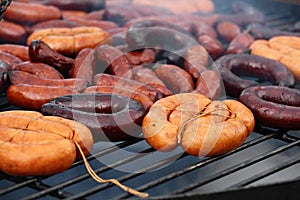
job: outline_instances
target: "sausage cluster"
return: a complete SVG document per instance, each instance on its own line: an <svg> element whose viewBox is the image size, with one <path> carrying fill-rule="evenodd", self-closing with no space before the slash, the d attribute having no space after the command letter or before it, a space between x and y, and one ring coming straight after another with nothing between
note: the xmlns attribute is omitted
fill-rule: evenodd
<svg viewBox="0 0 300 200"><path fill-rule="evenodd" d="M271 31L260 30L263 40L259 40L254 28L247 27L251 23L261 23L264 19L263 14L253 6L246 3L236 2L232 4L232 12L228 14L215 13L213 1L207 0L194 0L170 2L165 0L159 2L146 0L140 1L117 0L111 1L59 1L55 0L41 1L31 0L29 4L19 0L12 2L0 24L0 73L1 77L0 86L10 104L23 109L39 111L46 115L56 115L64 118L78 120L91 130L96 140L108 140L116 141L139 137L141 130L149 144L159 150L171 150L180 143L185 151L195 156L216 155L227 152L239 146L252 131L254 127L252 110L259 123L273 127L273 123L264 123L269 116L260 117L250 105L265 99L281 99L280 104L284 102L283 93L275 92L255 99L253 95L245 101L245 94L255 86L260 86L255 89L259 95L265 90L261 85L263 81L275 87L292 88L298 80L299 75L294 63L299 62L270 57L259 54L257 46L268 46L278 54L293 55L298 52L292 42L287 44L288 39L268 38ZM210 128L220 133L220 139L210 138ZM239 100L216 101L226 94ZM199 120L207 123L201 129L206 133L201 133L196 128ZM286 127L280 126L275 128L299 128L293 125ZM161 125L166 132L155 131ZM197 143L204 138L212 142ZM295 35L291 41L298 42L299 38ZM178 117L184 117L184 121L176 121ZM246 103L250 110L243 106L240 102ZM192 106L202 105L197 109L193 110ZM245 76L250 76L256 80L250 80ZM299 103L295 103L292 107L299 107ZM188 113L183 112L186 105ZM222 124L225 130L219 130ZM173 131L168 137L169 129ZM243 114L248 117L242 119Z"/></svg>

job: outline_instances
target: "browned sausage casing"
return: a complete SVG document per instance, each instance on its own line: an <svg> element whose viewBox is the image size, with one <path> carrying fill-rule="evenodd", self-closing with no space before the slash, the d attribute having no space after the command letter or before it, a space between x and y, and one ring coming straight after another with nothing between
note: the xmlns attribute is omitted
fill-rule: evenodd
<svg viewBox="0 0 300 200"><path fill-rule="evenodd" d="M203 35L198 38L198 40L199 44L203 46L207 51L212 58L215 59L216 59L222 56L224 52L224 47L222 43L218 40L207 35Z"/></svg>
<svg viewBox="0 0 300 200"><path fill-rule="evenodd" d="M27 33L25 28L22 26L12 22L4 21L6 20L1 20L0 23L1 28L0 31L0 41L5 43L20 44L25 44L26 42Z"/></svg>
<svg viewBox="0 0 300 200"><path fill-rule="evenodd" d="M69 88L58 86L46 86L36 85L20 84L16 84L18 85L13 85L9 86L6 92L6 96L9 103L15 106L17 106L25 109L34 110L40 110L41 106L56 97L71 94L75 94L79 92L71 88Z"/></svg>
<svg viewBox="0 0 300 200"><path fill-rule="evenodd" d="M262 125L274 128L284 129L289 130L293 129L296 130L300 129L300 90L285 87L273 86L255 86L246 89L240 94L239 100L249 108L253 113L258 122Z"/></svg>
<svg viewBox="0 0 300 200"><path fill-rule="evenodd" d="M94 85L99 86L104 86L121 87L129 89L148 96L154 101L163 97L163 96L160 92L160 91L155 88L149 86L143 83L130 79L124 78L119 76L101 73L102 74L96 74L94 78Z"/></svg>
<svg viewBox="0 0 300 200"><path fill-rule="evenodd" d="M63 16L62 15L61 11L56 7L52 6L48 6L40 4L34 3L28 3L13 1L8 8L4 14L4 18L11 21L21 24L27 25L31 25L34 24L38 22L45 21L53 19L59 19Z"/></svg>
<svg viewBox="0 0 300 200"><path fill-rule="evenodd" d="M230 43L237 35L241 34L241 28L236 24L232 22L226 21L221 21L217 26L217 31L221 38L225 40L226 42Z"/></svg>
<svg viewBox="0 0 300 200"><path fill-rule="evenodd" d="M190 92L193 90L194 86L193 80L190 74L184 70L179 67L174 65L164 64L155 68L154 70L158 78L165 82L169 89L170 88L175 93L183 93Z"/></svg>
<svg viewBox="0 0 300 200"><path fill-rule="evenodd" d="M23 61L29 61L30 59L28 51L28 46L15 44L0 44L0 51L9 53L14 55L19 58Z"/></svg>

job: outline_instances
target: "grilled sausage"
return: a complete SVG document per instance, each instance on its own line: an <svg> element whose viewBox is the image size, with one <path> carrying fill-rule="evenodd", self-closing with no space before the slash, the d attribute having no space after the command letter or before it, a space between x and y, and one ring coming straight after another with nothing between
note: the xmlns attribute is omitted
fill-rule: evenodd
<svg viewBox="0 0 300 200"><path fill-rule="evenodd" d="M9 86L6 92L6 96L9 103L12 105L26 109L31 110L40 110L41 106L56 97L71 94L75 94L79 92L71 88L69 88L58 86L46 86L36 85L20 84L16 84L18 85L13 85Z"/></svg>
<svg viewBox="0 0 300 200"><path fill-rule="evenodd" d="M252 43L253 41L254 43L254 39L248 32L244 32L238 35L232 40L228 46L228 47L225 52L225 54L236 54L247 53L251 50L249 48Z"/></svg>
<svg viewBox="0 0 300 200"><path fill-rule="evenodd" d="M142 49L144 50L139 50L127 52L126 51L126 55L130 64L135 66L139 65L148 64L154 63L156 60L156 53L151 49Z"/></svg>
<svg viewBox="0 0 300 200"><path fill-rule="evenodd" d="M25 62L20 63L16 65L15 64L14 70L26 72L37 76L42 78L53 79L62 79L64 78L62 74L55 69L55 68L44 63L43 63L27 61Z"/></svg>
<svg viewBox="0 0 300 200"><path fill-rule="evenodd" d="M26 44L26 40L28 33L27 35L26 29L22 26L18 24L11 22L3 20L1 20L0 23L1 28L0 31L0 41L4 43L21 44Z"/></svg>
<svg viewBox="0 0 300 200"><path fill-rule="evenodd" d="M76 149L75 141L83 151L85 156L89 153L93 145L93 139L90 130L84 125L78 122L57 117L47 117L38 112L17 110L15 111L6 111L0 113L1 117L0 124L1 124L0 139L1 143L0 154L1 161L0 168L4 173L16 176L43 176L55 174L63 171L71 167L76 158L76 154L79 155L79 153Z"/></svg>
<svg viewBox="0 0 300 200"><path fill-rule="evenodd" d="M193 90L194 86L193 80L189 73L179 67L174 65L164 64L155 68L154 71L159 79L160 79L166 83L167 87L171 89L175 94L178 93L183 93L190 92Z"/></svg>
<svg viewBox="0 0 300 200"><path fill-rule="evenodd" d="M230 43L234 38L240 34L241 34L241 27L236 24L232 22L227 21L223 21L219 23L218 22L216 29L221 38L225 40L226 42Z"/></svg>
<svg viewBox="0 0 300 200"><path fill-rule="evenodd" d="M12 54L1 51L0 52L0 61L7 63L9 65L13 68L18 64L24 61L21 60L21 59L16 56Z"/></svg>
<svg viewBox="0 0 300 200"><path fill-rule="evenodd" d="M70 95L56 98L52 101L42 106L42 112L47 115L59 116L70 119L74 119L84 124L92 130L95 140L101 140L118 141L138 137L141 130L141 123L146 111L143 106L143 105L136 101L125 97L109 94L81 94L77 95Z"/></svg>
<svg viewBox="0 0 300 200"><path fill-rule="evenodd" d="M168 96L173 94L167 87L162 80L160 80L152 69L146 68L141 68L137 70L136 70L134 74L134 80L138 81L157 89L158 90L165 96Z"/></svg>
<svg viewBox="0 0 300 200"><path fill-rule="evenodd" d="M60 10L56 7L52 6L47 6L42 4L32 3L19 2L13 1L10 5L4 14L4 18L10 21L25 25L30 25L35 24L39 22L55 19L59 19L62 18L62 14Z"/></svg>
<svg viewBox="0 0 300 200"><path fill-rule="evenodd" d="M105 1L103 0L96 0L98 1L92 0L85 0L84 2L80 0L66 0L62 1L58 0L46 0L42 2L46 5L51 5L56 7L62 10L78 10L88 12L95 10L99 10L105 8Z"/></svg>
<svg viewBox="0 0 300 200"><path fill-rule="evenodd" d="M99 86L105 86L120 87L132 90L142 94L146 95L151 99L154 101L158 99L162 98L163 95L155 88L149 86L140 82L134 80L121 77L114 75L106 74L102 73L100 74L96 74L94 77L94 85Z"/></svg>
<svg viewBox="0 0 300 200"><path fill-rule="evenodd" d="M72 28L80 26L80 24L70 21L62 19L52 19L54 20L49 20L37 23L32 26L31 26L27 29L29 34L31 34L36 31L43 29L54 28Z"/></svg>
<svg viewBox="0 0 300 200"><path fill-rule="evenodd" d="M52 66L59 71L62 75L67 76L69 75L69 71L74 63L74 59L65 56L53 50L49 45L44 42L40 40L34 40L30 43L29 48L29 55L31 59L31 61L36 62L40 62L45 63L51 66Z"/></svg>
<svg viewBox="0 0 300 200"><path fill-rule="evenodd" d="M216 71L212 70L207 70L202 72L197 80L195 88L193 92L194 93L198 93L203 95L212 100L215 100L219 98L222 91L222 83L220 75Z"/></svg>
<svg viewBox="0 0 300 200"><path fill-rule="evenodd" d="M235 97L239 96L242 91L246 88L260 84L253 80L248 80L240 78L236 74L243 76L252 76L260 79L269 81L273 84L283 86L290 86L294 85L295 79L292 73L282 64L280 62L259 56L244 54L235 55L227 55L220 58L215 62L216 66L217 66L225 85L226 92L230 95Z"/></svg>
<svg viewBox="0 0 300 200"><path fill-rule="evenodd" d="M23 71L9 71L8 74L9 80L11 84L26 84L31 85L50 86L71 88L77 91L81 91L84 90L87 86L87 84L85 80L77 78L61 79L53 79L43 78Z"/></svg>
<svg viewBox="0 0 300 200"><path fill-rule="evenodd" d="M11 54L19 58L23 61L29 61L30 59L28 51L28 47L24 45L12 44L0 44L0 51L5 52Z"/></svg>
<svg viewBox="0 0 300 200"><path fill-rule="evenodd" d="M214 60L222 56L224 52L224 47L222 43L218 40L207 35L203 35L198 38L198 40L199 44L203 46L206 49L209 54Z"/></svg>
<svg viewBox="0 0 300 200"><path fill-rule="evenodd" d="M95 50L90 48L86 48L82 50L81 50L76 57L72 66L69 73L71 77L75 78L79 78L84 80L90 85L92 85L93 81L94 74L96 73L96 67L95 54Z"/></svg>
<svg viewBox="0 0 300 200"><path fill-rule="evenodd" d="M0 91L2 92L6 89L6 85L7 87L9 82L8 80L8 76L7 78L6 72L12 69L11 65L8 65L7 63L0 61Z"/></svg>
<svg viewBox="0 0 300 200"><path fill-rule="evenodd" d="M206 70L209 62L209 55L208 53L203 46L199 45L195 45L187 50L184 57L184 68L192 77L196 79L199 78L199 77L201 73L202 72Z"/></svg>
<svg viewBox="0 0 300 200"><path fill-rule="evenodd" d="M109 74L116 75L122 77L124 77L130 79L132 78L132 71L131 73L132 66L130 65L128 60L126 56L118 49L112 46L108 45L100 45L98 48L97 46L95 50L97 66L99 72L105 72L107 71L111 73Z"/></svg>
<svg viewBox="0 0 300 200"><path fill-rule="evenodd" d="M275 128L290 130L296 130L300 129L300 92L299 90L286 87L274 86L256 86L245 89L240 95L239 100L249 108L253 113L259 124L270 127Z"/></svg>

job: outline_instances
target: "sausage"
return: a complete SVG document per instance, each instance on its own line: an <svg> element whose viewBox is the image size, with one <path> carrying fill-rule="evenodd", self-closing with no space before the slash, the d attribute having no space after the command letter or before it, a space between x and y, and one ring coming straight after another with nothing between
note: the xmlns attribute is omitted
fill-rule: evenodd
<svg viewBox="0 0 300 200"><path fill-rule="evenodd" d="M98 140L119 141L139 137L141 130L141 123L146 111L142 104L134 100L121 96L109 94L79 94L75 95L69 95L56 98L48 103L43 105L41 111L46 115L60 116L61 117L75 120L86 125L93 133L95 140L100 141Z"/></svg>
<svg viewBox="0 0 300 200"><path fill-rule="evenodd" d="M42 78L53 79L62 79L64 78L63 75L54 68L44 63L43 63L27 61L25 62L20 63L16 65L15 64L14 70L26 72L37 76Z"/></svg>
<svg viewBox="0 0 300 200"><path fill-rule="evenodd" d="M178 94L166 97L155 102L144 118L142 125L143 134L148 144L158 151L170 151L174 149L179 145L189 154L195 156L213 156L223 154L236 148L244 142L248 135L253 131L255 123L254 117L251 111L241 103L235 100L217 101L212 101L200 94L186 93L182 94Z"/></svg>
<svg viewBox="0 0 300 200"><path fill-rule="evenodd" d="M294 85L295 79L293 74L284 65L277 61L266 58L260 56L244 54L234 55L233 54L224 56L218 59L215 63L220 73L224 83L226 91L229 95L236 97L240 95L243 90L248 87L258 85L259 83L253 80L248 80L240 78L236 74L243 76L251 76L264 80L269 81L273 84L281 86L290 86Z"/></svg>
<svg viewBox="0 0 300 200"><path fill-rule="evenodd" d="M68 17L67 21L73 22L80 25L81 26L86 26L97 27L104 30L108 30L110 29L117 28L120 26L116 23L111 21L105 20L100 20L86 19L82 17Z"/></svg>
<svg viewBox="0 0 300 200"><path fill-rule="evenodd" d="M178 93L183 93L190 92L193 90L194 86L193 80L189 73L179 67L175 65L165 64L161 65L160 65L154 69L154 71L159 79L166 83L167 87L171 89L175 94Z"/></svg>
<svg viewBox="0 0 300 200"><path fill-rule="evenodd" d="M1 28L0 31L0 40L2 43L21 44L26 44L26 39L28 35L25 28L22 26L18 24L11 22L3 20L1 20L0 23Z"/></svg>
<svg viewBox="0 0 300 200"><path fill-rule="evenodd" d="M13 1L10 5L4 14L4 19L18 23L18 24L29 25L35 24L39 22L55 19L60 19L62 18L62 14L60 10L56 7L52 6L47 6L42 4L32 3L19 2Z"/></svg>
<svg viewBox="0 0 300 200"><path fill-rule="evenodd" d="M71 88L77 91L80 91L84 90L87 86L87 84L85 80L77 78L61 79L52 79L44 78L22 71L9 71L8 74L9 80L11 84L26 84L31 85L50 86L70 88Z"/></svg>
<svg viewBox="0 0 300 200"><path fill-rule="evenodd" d="M209 54L214 60L220 57L224 54L224 47L222 43L218 40L207 35L202 35L197 39L200 45L201 45L206 49Z"/></svg>
<svg viewBox="0 0 300 200"><path fill-rule="evenodd" d="M0 44L0 51L8 53L13 55L19 58L23 61L29 61L30 59L28 51L28 46L16 44Z"/></svg>
<svg viewBox="0 0 300 200"><path fill-rule="evenodd" d="M40 40L34 40L30 43L29 48L29 55L31 59L32 62L40 62L45 63L51 66L52 66L59 71L62 75L67 76L69 75L69 71L74 63L74 59L65 56L53 50L49 45L44 42Z"/></svg>
<svg viewBox="0 0 300 200"><path fill-rule="evenodd" d="M101 45L95 48L96 59L96 62L98 62L97 66L98 68L98 72L104 72L108 71L111 74L130 79L132 78L132 73L131 71L132 67L129 63L128 59L120 50L115 47L108 45Z"/></svg>
<svg viewBox="0 0 300 200"><path fill-rule="evenodd" d="M216 29L221 38L225 40L228 43L230 43L234 38L240 34L241 34L241 30L240 26L232 22L228 21L220 21L222 22L218 23Z"/></svg>
<svg viewBox="0 0 300 200"><path fill-rule="evenodd" d="M26 109L31 110L40 110L41 106L56 97L71 94L75 94L80 93L71 88L69 88L58 86L48 86L34 85L22 84L18 84L16 85L10 85L6 91L6 95L8 102L12 105Z"/></svg>
<svg viewBox="0 0 300 200"><path fill-rule="evenodd" d="M130 64L133 65L141 65L145 64L154 63L156 60L156 53L151 49L142 49L144 50L139 50L126 52L126 55Z"/></svg>
<svg viewBox="0 0 300 200"><path fill-rule="evenodd" d="M159 91L165 96L168 96L173 94L167 87L164 83L163 81L158 78L153 70L148 68L140 68L142 69L138 69L134 74L134 80L138 81L157 89Z"/></svg>
<svg viewBox="0 0 300 200"><path fill-rule="evenodd" d="M85 0L84 2L80 0L67 0L63 1L57 0L46 0L42 3L46 5L51 5L56 7L62 10L78 10L88 12L105 8L105 1L103 0L96 0L98 1L92 0Z"/></svg>
<svg viewBox="0 0 300 200"><path fill-rule="evenodd" d="M217 33L213 27L202 21L196 21L191 22L191 31L193 35L197 38L198 38L203 35L208 35L213 38L217 38L218 37Z"/></svg>
<svg viewBox="0 0 300 200"><path fill-rule="evenodd" d="M21 60L21 59L16 56L12 54L1 51L0 52L0 61L7 63L9 65L13 68L18 64L24 61Z"/></svg>
<svg viewBox="0 0 300 200"><path fill-rule="evenodd" d="M222 83L220 75L216 71L212 70L207 70L202 72L197 80L195 88L193 92L194 93L198 93L203 95L212 100L215 100L219 98L222 91Z"/></svg>
<svg viewBox="0 0 300 200"><path fill-rule="evenodd" d="M72 66L69 73L71 77L76 78L84 79L89 85L92 85L93 81L93 78L96 72L96 65L95 54L95 50L90 48L86 48L82 50L81 50L76 57Z"/></svg>
<svg viewBox="0 0 300 200"><path fill-rule="evenodd" d="M77 150L76 151L75 141L83 149L84 155L87 155L90 151L93 145L93 141L92 134L86 126L77 122L57 117L53 118L45 117L41 113L30 111L24 111L18 110L16 111L8 111L0 113L1 117L0 123L1 125L0 137L1 142L0 155L1 160L0 167L1 171L7 174L17 176L41 176L52 175L66 170L72 165L76 158ZM71 133L68 137L60 133L61 130ZM18 124L15 123L17 120Z"/></svg>
<svg viewBox="0 0 300 200"><path fill-rule="evenodd" d="M143 94L137 92L133 90L128 89L121 87L103 86L90 86L85 89L83 93L94 93L109 94L113 94L121 96L130 98L135 100L141 103L147 111L150 107L151 107L154 101L147 96Z"/></svg>
<svg viewBox="0 0 300 200"><path fill-rule="evenodd" d="M49 20L37 23L27 29L28 33L28 34L32 34L34 32L42 29L55 28L72 28L80 26L80 24L70 21L62 19L52 19L54 20Z"/></svg>
<svg viewBox="0 0 300 200"><path fill-rule="evenodd" d="M235 54L248 53L250 49L249 50L250 45L254 42L254 38L247 32L246 31L236 36L230 43L227 48L225 52L225 54Z"/></svg>
<svg viewBox="0 0 300 200"><path fill-rule="evenodd" d="M300 130L300 92L298 89L294 89L286 87L274 86L256 86L248 88L243 91L238 99L240 101L248 107L253 113L255 117L259 124L273 128L289 130Z"/></svg>
<svg viewBox="0 0 300 200"><path fill-rule="evenodd" d="M208 53L203 46L199 45L194 45L196 46L193 46L186 51L184 58L184 69L195 79L199 78L201 73L202 72L206 70L209 62L209 55Z"/></svg>
<svg viewBox="0 0 300 200"><path fill-rule="evenodd" d="M48 44L53 50L64 55L69 56L76 56L78 52L85 48L94 48L100 44L110 43L111 41L109 33L97 27L93 27L79 26L80 27L68 28L51 28L38 30L28 36L27 41L28 46L32 41L37 40L41 40Z"/></svg>
<svg viewBox="0 0 300 200"><path fill-rule="evenodd" d="M134 80L121 77L114 75L113 75L101 73L100 74L96 74L94 77L94 85L99 86L104 86L121 87L127 89L129 89L148 96L148 97L154 101L163 97L163 95L155 88L149 86L140 82Z"/></svg>

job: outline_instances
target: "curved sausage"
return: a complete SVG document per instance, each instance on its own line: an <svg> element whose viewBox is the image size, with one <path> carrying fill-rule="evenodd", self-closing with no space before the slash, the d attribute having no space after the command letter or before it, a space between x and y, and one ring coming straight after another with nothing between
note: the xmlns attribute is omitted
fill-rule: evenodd
<svg viewBox="0 0 300 200"><path fill-rule="evenodd" d="M190 92L193 90L194 86L193 80L189 73L179 67L175 65L165 64L155 67L154 71L159 79L166 83L167 87L171 89L174 93L183 93Z"/></svg>
<svg viewBox="0 0 300 200"><path fill-rule="evenodd" d="M0 51L8 53L14 55L19 58L23 61L29 61L30 59L28 51L28 46L15 44L0 44Z"/></svg>
<svg viewBox="0 0 300 200"><path fill-rule="evenodd" d="M96 140L101 140L118 141L138 137L141 130L141 123L146 111L143 106L143 105L136 101L125 97L109 94L80 94L78 95L70 95L57 98L42 106L42 113L49 115L60 116L65 118L74 119L84 124L91 129Z"/></svg>
<svg viewBox="0 0 300 200"><path fill-rule="evenodd" d="M0 31L0 41L4 43L21 44L26 44L26 39L28 35L25 28L22 26L18 24L11 22L3 20L1 20L0 23L1 28Z"/></svg>
<svg viewBox="0 0 300 200"><path fill-rule="evenodd" d="M246 88L252 86L258 85L259 83L253 80L249 80L243 79L236 75L245 76L252 76L264 80L269 81L273 84L283 86L290 86L294 85L295 79L293 74L282 64L280 62L259 56L244 54L235 55L233 54L224 56L218 59L215 63L220 73L224 83L226 91L229 95L236 97Z"/></svg>
<svg viewBox="0 0 300 200"><path fill-rule="evenodd" d="M286 87L274 86L256 86L245 89L240 95L239 100L249 108L253 113L258 122L262 125L270 127L275 128L290 130L296 130L300 129L300 92L299 90Z"/></svg>

